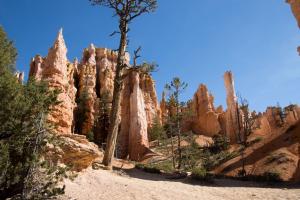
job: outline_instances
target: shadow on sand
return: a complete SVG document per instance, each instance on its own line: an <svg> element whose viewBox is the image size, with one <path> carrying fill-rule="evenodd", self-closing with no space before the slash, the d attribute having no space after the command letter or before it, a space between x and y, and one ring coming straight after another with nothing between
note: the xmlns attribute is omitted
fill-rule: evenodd
<svg viewBox="0 0 300 200"><path fill-rule="evenodd" d="M249 181L245 181L235 180L229 177L227 178L216 178L211 182L204 182L192 179L191 177L182 178L178 179L173 179L167 174L161 174L149 173L145 172L142 170L134 168L132 169L127 169L113 168L118 172L122 172L122 175L128 176L132 178L147 180L152 181L156 181L177 182L198 186L220 187L242 187L263 188L267 188L288 189L300 189L300 183L281 182L279 183L262 183Z"/></svg>

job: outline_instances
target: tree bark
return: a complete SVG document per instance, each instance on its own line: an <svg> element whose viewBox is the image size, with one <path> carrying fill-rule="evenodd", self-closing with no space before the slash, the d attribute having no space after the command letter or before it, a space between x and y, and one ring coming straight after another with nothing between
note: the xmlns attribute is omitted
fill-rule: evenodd
<svg viewBox="0 0 300 200"><path fill-rule="evenodd" d="M121 120L120 116L121 106L121 95L123 84L122 76L123 74L123 70L125 62L125 54L127 46L127 38L128 24L126 20L127 19L122 19L121 18L119 27L121 35L120 40L116 70L115 78L114 83L113 99L112 104L112 108L110 118L110 123L107 141L107 143L103 160L103 163L109 170L112 169L112 162L116 145L117 138L119 130L119 125Z"/></svg>
<svg viewBox="0 0 300 200"><path fill-rule="evenodd" d="M175 91L177 92L176 99L177 108L176 109L176 121L178 141L178 167L176 168L180 169L181 168L182 158L181 143L181 131L180 126L179 111L179 100L178 95L179 91Z"/></svg>

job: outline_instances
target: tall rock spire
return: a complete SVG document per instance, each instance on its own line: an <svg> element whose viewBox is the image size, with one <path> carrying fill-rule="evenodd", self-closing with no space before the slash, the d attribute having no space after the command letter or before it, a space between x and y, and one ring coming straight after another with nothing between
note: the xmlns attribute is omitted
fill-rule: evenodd
<svg viewBox="0 0 300 200"><path fill-rule="evenodd" d="M130 97L130 119L131 125L130 123L129 142L129 155L131 159L136 160L141 160L144 155L149 147L147 129L147 120L145 108L145 104L144 100L143 93L139 85L140 85L139 75L140 74L136 73L133 76L134 80L134 84L133 91Z"/></svg>
<svg viewBox="0 0 300 200"><path fill-rule="evenodd" d="M295 18L296 18L298 25L299 29L300 27L300 0L287 0L285 1L291 5L291 9ZM297 50L299 53L300 56L300 47L298 47Z"/></svg>
<svg viewBox="0 0 300 200"><path fill-rule="evenodd" d="M49 50L48 55L46 61L46 74L50 74L57 73L63 76L66 76L67 74L67 49L63 36L62 29L60 29L57 36L55 41L53 45Z"/></svg>
<svg viewBox="0 0 300 200"><path fill-rule="evenodd" d="M68 77L68 70L67 50L63 36L62 29L60 29L52 47L49 50L47 57L41 63L41 72L42 79L48 81L49 88L56 89L61 91L57 98L61 103L55 106L52 111L48 116L48 121L52 122L55 126L55 129L58 134L71 134L72 132L73 115L74 103L75 100L73 98L75 92L71 89L74 87L70 87Z"/></svg>
<svg viewBox="0 0 300 200"><path fill-rule="evenodd" d="M238 137L237 136L237 135L239 131L239 124L238 119L239 121L238 110L238 106L237 99L234 86L234 80L233 75L231 71L227 71L224 75L224 80L227 96L226 100L227 104L226 119L226 133L229 138L231 142L236 142Z"/></svg>
<svg viewBox="0 0 300 200"><path fill-rule="evenodd" d="M193 124L193 131L197 133L209 136L212 136L220 133L221 131L221 127L219 122L218 115L215 111L213 102L214 98L209 92L205 84L200 84L200 85L197 91L194 96L193 101L193 110L195 111L196 117L195 115L195 120Z"/></svg>

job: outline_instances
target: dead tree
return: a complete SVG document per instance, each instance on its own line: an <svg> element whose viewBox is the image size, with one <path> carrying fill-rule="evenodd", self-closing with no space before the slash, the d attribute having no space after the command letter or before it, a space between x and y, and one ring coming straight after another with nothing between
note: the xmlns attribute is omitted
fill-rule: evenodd
<svg viewBox="0 0 300 200"><path fill-rule="evenodd" d="M113 95L112 108L110 115L110 122L109 131L108 135L106 148L103 160L103 164L109 169L113 168L112 167L112 161L114 154L119 128L120 120L121 90L122 92L123 81L122 76L123 78L124 69L127 67L126 62L125 55L127 48L128 43L128 39L127 35L129 31L129 24L136 18L143 14L155 11L157 4L157 0L88 0L94 5L98 5L110 8L114 11L114 16L117 16L119 20L119 30L112 33L111 35L120 34L120 39L118 51L118 56L117 61Z"/></svg>
<svg viewBox="0 0 300 200"><path fill-rule="evenodd" d="M248 145L248 139L251 134L252 134L255 127L255 124L256 116L251 113L249 109L249 104L247 100L240 95L239 96L239 103L240 105L238 106L239 114L239 119L241 114L242 117L240 121L241 122L241 126L239 126L240 130L239 131L239 137L240 141L239 141L243 148L241 152L242 160L242 168L241 175L246 175L245 165L246 161L245 157L244 156L244 151L245 149Z"/></svg>

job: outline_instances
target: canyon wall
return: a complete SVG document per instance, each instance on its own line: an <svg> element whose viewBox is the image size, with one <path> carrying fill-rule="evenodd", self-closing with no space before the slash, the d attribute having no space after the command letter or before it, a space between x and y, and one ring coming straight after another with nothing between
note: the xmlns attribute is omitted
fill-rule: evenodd
<svg viewBox="0 0 300 200"><path fill-rule="evenodd" d="M52 48L50 48L48 55L44 58L38 55L33 58L31 63L29 76L34 78L39 81L47 81L51 89L59 89L60 93L58 99L61 103L55 107L53 112L49 115L48 120L55 125L55 132L60 135L71 135L75 133L85 135L90 138L93 137L95 143L102 147L106 142L112 98L116 64L118 53L114 51L104 48L96 48L92 43L88 48L83 51L83 55L80 63L76 58L73 63L67 60L67 50L62 33L60 30ZM124 82L124 86L122 94L120 131L116 151L118 157L126 157L128 154L131 159L137 160L142 158L148 147L148 136L147 131L151 126L154 119L161 116L155 88L155 84L151 76L147 74L135 74L128 72ZM126 61L129 66L130 57L128 53L126 55Z"/></svg>

